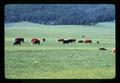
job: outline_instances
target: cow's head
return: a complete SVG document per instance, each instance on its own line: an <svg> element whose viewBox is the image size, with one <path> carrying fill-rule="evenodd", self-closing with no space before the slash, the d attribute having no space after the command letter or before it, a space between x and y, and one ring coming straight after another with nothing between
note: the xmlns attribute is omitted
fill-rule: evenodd
<svg viewBox="0 0 120 83"><path fill-rule="evenodd" d="M22 37L21 41L24 43L24 39Z"/></svg>

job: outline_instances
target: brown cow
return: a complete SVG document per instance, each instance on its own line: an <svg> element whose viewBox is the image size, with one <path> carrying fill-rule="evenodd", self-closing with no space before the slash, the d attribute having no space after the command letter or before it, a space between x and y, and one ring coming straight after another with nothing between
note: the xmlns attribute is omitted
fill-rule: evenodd
<svg viewBox="0 0 120 83"><path fill-rule="evenodd" d="M84 40L84 43L92 43L92 40Z"/></svg>
<svg viewBox="0 0 120 83"><path fill-rule="evenodd" d="M76 41L76 39L68 39L69 43L77 42Z"/></svg>
<svg viewBox="0 0 120 83"><path fill-rule="evenodd" d="M36 38L33 38L31 41L32 44L40 44L40 40Z"/></svg>
<svg viewBox="0 0 120 83"><path fill-rule="evenodd" d="M114 54L116 53L116 49L114 47L112 50L113 55Z"/></svg>

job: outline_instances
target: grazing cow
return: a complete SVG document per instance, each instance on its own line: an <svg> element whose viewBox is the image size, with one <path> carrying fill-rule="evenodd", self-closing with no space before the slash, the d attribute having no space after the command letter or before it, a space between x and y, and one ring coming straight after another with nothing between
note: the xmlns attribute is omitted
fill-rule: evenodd
<svg viewBox="0 0 120 83"><path fill-rule="evenodd" d="M116 49L114 47L112 50L113 55L114 54L116 53Z"/></svg>
<svg viewBox="0 0 120 83"><path fill-rule="evenodd" d="M32 44L40 44L40 40L36 38L33 38L31 41Z"/></svg>
<svg viewBox="0 0 120 83"><path fill-rule="evenodd" d="M83 43L83 40L80 40L77 42L82 43Z"/></svg>
<svg viewBox="0 0 120 83"><path fill-rule="evenodd" d="M45 38L42 39L44 43L46 40Z"/></svg>
<svg viewBox="0 0 120 83"><path fill-rule="evenodd" d="M99 50L108 50L105 48L99 48Z"/></svg>
<svg viewBox="0 0 120 83"><path fill-rule="evenodd" d="M64 39L58 39L58 42L64 41Z"/></svg>
<svg viewBox="0 0 120 83"><path fill-rule="evenodd" d="M14 41L13 45L21 45L21 42L25 43L24 42L24 38L15 38Z"/></svg>
<svg viewBox="0 0 120 83"><path fill-rule="evenodd" d="M69 40L63 40L63 44L69 44Z"/></svg>
<svg viewBox="0 0 120 83"><path fill-rule="evenodd" d="M99 41L97 41L97 44L99 44Z"/></svg>
<svg viewBox="0 0 120 83"><path fill-rule="evenodd" d="M84 40L84 43L92 43L92 40Z"/></svg>
<svg viewBox="0 0 120 83"><path fill-rule="evenodd" d="M16 41L21 40L19 41L24 42L24 38L15 38L14 41Z"/></svg>
<svg viewBox="0 0 120 83"><path fill-rule="evenodd" d="M76 42L76 39L69 39L67 40L71 43Z"/></svg>

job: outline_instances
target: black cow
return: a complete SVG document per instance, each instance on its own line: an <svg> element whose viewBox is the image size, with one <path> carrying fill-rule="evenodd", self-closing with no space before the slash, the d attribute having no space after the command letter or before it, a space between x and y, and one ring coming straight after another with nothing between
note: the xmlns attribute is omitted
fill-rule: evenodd
<svg viewBox="0 0 120 83"><path fill-rule="evenodd" d="M63 44L69 44L69 40L63 40Z"/></svg>
<svg viewBox="0 0 120 83"><path fill-rule="evenodd" d="M64 41L64 39L58 39L58 42Z"/></svg>
<svg viewBox="0 0 120 83"><path fill-rule="evenodd" d="M76 39L69 39L67 40L71 43L76 42Z"/></svg>
<svg viewBox="0 0 120 83"><path fill-rule="evenodd" d="M108 50L105 48L99 48L99 50Z"/></svg>
<svg viewBox="0 0 120 83"><path fill-rule="evenodd" d="M13 45L21 45L21 42L25 43L24 42L24 38L15 38Z"/></svg>
<svg viewBox="0 0 120 83"><path fill-rule="evenodd" d="M80 40L77 42L82 43L83 43L83 40Z"/></svg>

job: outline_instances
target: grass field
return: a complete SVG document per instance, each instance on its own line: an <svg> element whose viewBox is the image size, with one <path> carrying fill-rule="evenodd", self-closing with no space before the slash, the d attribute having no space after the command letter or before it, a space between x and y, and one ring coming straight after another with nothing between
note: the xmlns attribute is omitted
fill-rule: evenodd
<svg viewBox="0 0 120 83"><path fill-rule="evenodd" d="M116 46L115 45L115 26L111 25L107 23L103 24L102 23L95 26L72 25L48 25L30 24L26 22L21 23L13 24L5 27L5 78L10 79L111 79L115 78L115 56L112 54L111 49ZM66 44L58 43L57 40L59 38L67 38L65 39L72 38L76 38L78 42L78 40L85 39L81 37L83 35L87 36L84 38L88 38L93 40L93 44L81 44L77 42L70 44ZM29 41L34 37L39 38L46 38L46 42L41 42L41 44L39 45L31 45ZM21 37L25 38L25 42L24 44L23 42L21 46L13 46L13 41L11 40L16 37ZM104 47L108 49L107 51L101 51L100 52L99 47ZM101 43L99 45L95 42L98 41Z"/></svg>

